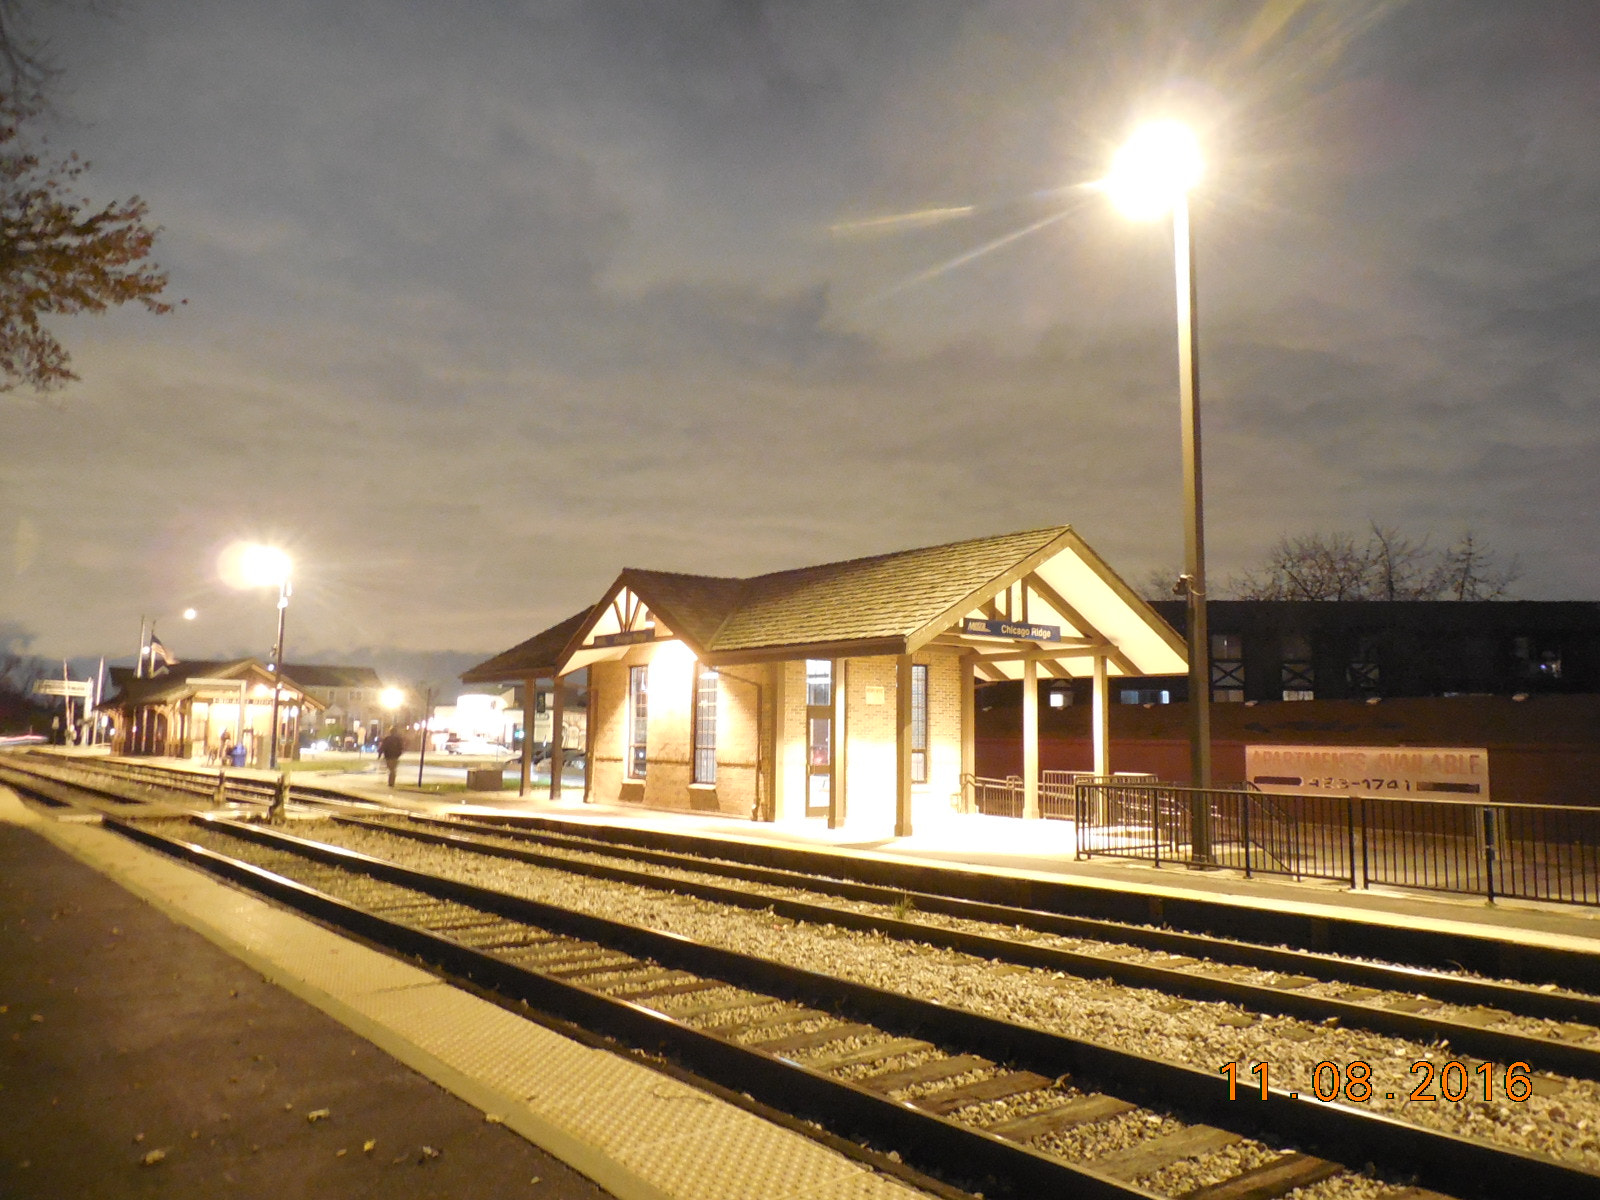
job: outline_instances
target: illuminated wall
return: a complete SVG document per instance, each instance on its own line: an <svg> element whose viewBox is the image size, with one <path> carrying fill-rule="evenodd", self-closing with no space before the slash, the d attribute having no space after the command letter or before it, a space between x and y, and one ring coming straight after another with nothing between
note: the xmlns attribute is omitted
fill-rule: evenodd
<svg viewBox="0 0 1600 1200"><path fill-rule="evenodd" d="M697 662L684 644L674 640L633 648L622 661L592 664L590 678L595 723L591 769L594 801L636 803L657 809L711 811L747 818L752 815L757 793L759 705L770 706L771 670L761 664L734 668L718 689L717 780L712 786L692 782L692 723ZM630 667L647 664L648 725L646 742L647 768L644 780L627 779L624 768L628 733L627 708Z"/></svg>

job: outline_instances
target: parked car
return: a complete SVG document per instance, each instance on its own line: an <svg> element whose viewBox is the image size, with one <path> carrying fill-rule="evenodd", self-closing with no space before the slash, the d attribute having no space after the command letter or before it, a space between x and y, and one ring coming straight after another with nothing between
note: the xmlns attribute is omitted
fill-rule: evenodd
<svg viewBox="0 0 1600 1200"><path fill-rule="evenodd" d="M445 753L461 755L497 757L502 758L511 756L512 752L502 745L480 738L457 738L453 737L446 740L444 747Z"/></svg>

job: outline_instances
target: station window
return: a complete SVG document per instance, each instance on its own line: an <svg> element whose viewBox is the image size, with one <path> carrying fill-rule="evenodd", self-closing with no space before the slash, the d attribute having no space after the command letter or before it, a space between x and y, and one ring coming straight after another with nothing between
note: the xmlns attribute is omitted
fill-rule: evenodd
<svg viewBox="0 0 1600 1200"><path fill-rule="evenodd" d="M693 741L694 745L693 782L699 784L714 784L716 780L716 747L719 676L715 670L707 668L699 672L696 682Z"/></svg>
<svg viewBox="0 0 1600 1200"><path fill-rule="evenodd" d="M627 774L631 779L645 779L647 763L647 739L648 717L647 688L647 666L639 665L630 668L627 732L628 749L627 760Z"/></svg>
<svg viewBox="0 0 1600 1200"><path fill-rule="evenodd" d="M913 664L911 670L911 775L913 784L922 784L928 782L928 666L924 664Z"/></svg>
<svg viewBox="0 0 1600 1200"><path fill-rule="evenodd" d="M833 666L832 660L808 660L806 662L806 703L808 707L832 705Z"/></svg>

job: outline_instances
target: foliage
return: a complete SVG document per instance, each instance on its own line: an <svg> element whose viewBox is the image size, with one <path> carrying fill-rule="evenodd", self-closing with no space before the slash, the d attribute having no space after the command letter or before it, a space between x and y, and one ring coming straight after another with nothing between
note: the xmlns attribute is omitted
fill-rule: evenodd
<svg viewBox="0 0 1600 1200"><path fill-rule="evenodd" d="M0 0L0 393L25 384L45 391L77 378L70 368L70 354L42 322L46 316L104 312L107 308L136 301L153 313L167 313L173 306L158 299L168 284L167 274L149 261L158 230L147 222L148 208L138 196L96 207L87 197L75 194L89 165L73 154L53 159L35 148L26 131L39 120L57 73L27 29L32 7L17 0Z"/></svg>
<svg viewBox="0 0 1600 1200"><path fill-rule="evenodd" d="M148 207L138 196L96 207L86 198L72 196L87 166L74 154L52 164L28 147L23 125L38 112L0 95L0 392L25 384L44 391L78 378L70 369L70 355L43 323L45 316L100 312L135 300L154 313L167 313L172 307L158 298L168 283L167 273L148 262L158 230L147 223Z"/></svg>
<svg viewBox="0 0 1600 1200"><path fill-rule="evenodd" d="M32 695L32 684L43 675L43 665L40 660L19 650L18 645L25 639L6 637L0 641L0 734L49 729L50 711ZM0 634L8 634L10 629L0 629Z"/></svg>
<svg viewBox="0 0 1600 1200"><path fill-rule="evenodd" d="M1496 556L1469 530L1442 552L1430 551L1427 537L1417 542L1394 529L1371 522L1365 539L1344 532L1303 534L1281 538L1269 551L1265 561L1230 582L1228 592L1236 598L1250 600L1488 600L1505 598L1520 572L1515 558L1505 569L1496 565Z"/></svg>

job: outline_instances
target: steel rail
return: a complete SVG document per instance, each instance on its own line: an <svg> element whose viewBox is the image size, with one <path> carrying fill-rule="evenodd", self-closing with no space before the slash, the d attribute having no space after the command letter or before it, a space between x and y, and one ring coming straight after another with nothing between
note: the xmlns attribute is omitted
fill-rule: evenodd
<svg viewBox="0 0 1600 1200"><path fill-rule="evenodd" d="M911 892L925 887L930 869L937 871L943 895L990 904L1138 926L1164 926L1172 930L1267 947L1283 944L1308 947L1325 954L1383 960L1425 970L1453 969L1516 980L1538 986L1551 984L1581 992L1592 988L1600 957L1484 936L1370 922L1357 914L1310 913L1242 906L1211 898L1126 892L1099 887L1094 881L1079 877L1057 879L985 871L979 868L836 854L823 849L573 820L551 815L474 814L475 822L566 833L579 824L587 838L652 849L689 846L707 856L810 874L848 871L851 880Z"/></svg>
<svg viewBox="0 0 1600 1200"><path fill-rule="evenodd" d="M860 913L780 896L682 879L669 879L626 868L578 862L444 832L410 829L358 817L337 817L338 821L362 828L581 875L659 890L668 890L743 909L770 910L789 919L882 934L904 941L924 943L970 955L1091 978L1106 978L1128 986L1149 988L1191 999L1233 1003L1260 1011L1316 1022L1337 1019L1342 1025L1428 1043L1447 1038L1453 1050L1501 1063L1524 1062L1535 1068L1592 1079L1600 1078L1600 1049L1420 1014L1394 1010L1155 965L1134 963L1077 951L1039 946L998 936L944 928L893 917Z"/></svg>
<svg viewBox="0 0 1600 1200"><path fill-rule="evenodd" d="M1468 977L1428 968L1370 962L1323 953L1041 910L972 900L955 896L841 879L831 876L696 857L677 852L619 846L569 833L540 833L520 835L552 846L822 893L892 907L905 903L920 911L1055 934L1121 942L1142 948L1293 975L1303 975L1323 982L1356 984L1387 991L1420 992L1449 1003L1511 1009L1519 1015L1600 1026L1600 996ZM441 818L405 813L407 821L441 828L499 830L503 822L478 818ZM1600 977L1599 952L1574 968L1587 970L1590 984Z"/></svg>
<svg viewBox="0 0 1600 1200"><path fill-rule="evenodd" d="M421 959L453 978L492 994L508 1007L524 1005L635 1048L665 1055L716 1083L868 1145L890 1145L913 1167L950 1178L977 1181L1015 1197L1068 1194L1088 1200L1163 1200L1158 1194L939 1116L927 1113L772 1054L704 1033L647 1007L474 950L444 936L383 917L281 875L192 843L172 841L114 817L106 824L121 834L393 951ZM324 860L394 883L407 879L421 891L548 928L560 926L580 937L620 930L630 942L641 930L476 888L434 887L439 881L350 853Z"/></svg>
<svg viewBox="0 0 1600 1200"><path fill-rule="evenodd" d="M823 1009L874 1021L879 1027L948 1044L975 1046L992 1059L1022 1064L1044 1076L1115 1080L1114 1093L1124 1098L1201 1117L1205 1123L1244 1133L1264 1133L1339 1162L1373 1162L1416 1175L1422 1185L1473 1200L1495 1200L1509 1194L1580 1195L1600 1190L1600 1174L1543 1156L1432 1130L1342 1104L1303 1099L1280 1088L1243 1102L1231 1098L1228 1084L1217 1074L846 980L466 883L434 876L355 852L232 821L195 817L233 835L506 917L561 931L753 989L794 998ZM775 1079L756 1071L762 1092L788 1106L798 1085L785 1074ZM998 1140L969 1129L961 1140L964 1155L979 1152L971 1139ZM110 822L139 840L157 840L127 822ZM1098 1186L1106 1181L1089 1171L1080 1187ZM917 1155L939 1151L914 1137ZM798 1090L816 1100L809 1083Z"/></svg>

